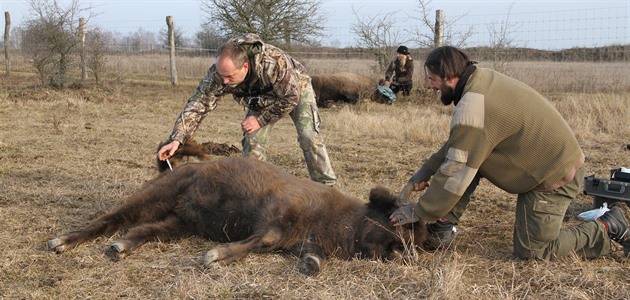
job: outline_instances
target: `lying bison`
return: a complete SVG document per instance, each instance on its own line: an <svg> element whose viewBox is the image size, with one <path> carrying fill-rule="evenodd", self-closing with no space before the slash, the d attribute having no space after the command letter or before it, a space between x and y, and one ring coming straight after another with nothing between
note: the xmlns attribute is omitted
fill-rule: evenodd
<svg viewBox="0 0 630 300"><path fill-rule="evenodd" d="M426 238L426 227L422 222L402 227L394 228L387 217L397 208L396 197L382 187L372 189L368 202L344 195L335 189L309 180L296 177L273 165L246 157L229 157L198 163L188 163L162 173L128 198L120 208L93 221L85 228L62 235L49 241L47 245L50 250L60 253L100 236L113 234L122 229L129 229L126 234L111 244L108 251L116 261L147 242L170 240L199 235L221 243L205 255L205 265L228 264L244 257L251 252L269 252L279 250L299 257L297 268L300 272L309 275L318 274L322 259L332 256L344 259L360 258L389 259L398 251L422 245Z"/></svg>
<svg viewBox="0 0 630 300"><path fill-rule="evenodd" d="M340 72L342 73L315 75L312 76L312 83L316 96L317 105L324 108L329 107L335 102L342 102L354 104L363 99L368 99L372 98L375 92L376 84L376 80L364 75L347 72Z"/></svg>

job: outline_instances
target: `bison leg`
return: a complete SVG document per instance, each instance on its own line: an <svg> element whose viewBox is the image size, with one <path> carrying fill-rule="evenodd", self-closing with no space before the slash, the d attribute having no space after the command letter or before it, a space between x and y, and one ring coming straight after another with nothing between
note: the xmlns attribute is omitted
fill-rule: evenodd
<svg viewBox="0 0 630 300"><path fill-rule="evenodd" d="M226 265L238 260L246 256L251 252L268 252L275 249L282 238L282 234L280 230L276 228L272 228L263 233L257 233L244 240L220 245L207 252L204 258L204 263L206 267L210 267L215 264L219 264Z"/></svg>
<svg viewBox="0 0 630 300"><path fill-rule="evenodd" d="M120 239L111 244L108 250L108 254L115 260L120 259L129 254L137 248L150 241L167 241L192 236L194 233L179 216L172 214L161 221L156 223L144 224L138 226L131 229Z"/></svg>
<svg viewBox="0 0 630 300"><path fill-rule="evenodd" d="M148 184L141 190L126 200L124 205L113 212L107 214L95 220L83 229L65 234L48 241L47 245L49 249L57 253L61 253L68 249L72 249L82 243L104 235L110 236L122 228L128 228L134 225L150 221L162 219L172 210L176 202L176 195L165 193L165 189L160 185L159 180ZM174 189L166 189L167 190L176 190Z"/></svg>
<svg viewBox="0 0 630 300"><path fill-rule="evenodd" d="M86 241L91 240L99 236L108 234L110 235L116 232L120 228L120 224L116 221L118 216L115 213L106 215L94 221L84 229L75 231L65 234L53 239L49 240L47 244L48 249L57 253L61 253L66 250L71 249Z"/></svg>

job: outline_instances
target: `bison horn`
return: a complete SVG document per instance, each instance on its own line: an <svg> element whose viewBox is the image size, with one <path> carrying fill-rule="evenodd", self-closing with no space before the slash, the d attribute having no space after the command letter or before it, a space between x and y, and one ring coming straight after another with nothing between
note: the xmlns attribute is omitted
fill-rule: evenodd
<svg viewBox="0 0 630 300"><path fill-rule="evenodd" d="M409 204L409 200L414 187L414 183L410 182L405 185L400 193L398 198L397 200L397 204L399 207L404 205Z"/></svg>

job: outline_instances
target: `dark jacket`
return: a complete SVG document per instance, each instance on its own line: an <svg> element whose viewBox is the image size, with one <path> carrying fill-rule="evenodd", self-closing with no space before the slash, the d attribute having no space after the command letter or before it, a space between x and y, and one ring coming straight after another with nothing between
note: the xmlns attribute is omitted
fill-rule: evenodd
<svg viewBox="0 0 630 300"><path fill-rule="evenodd" d="M391 62L386 71L385 78L386 82L391 80L392 83L398 83L402 84L407 82L411 83L414 70L414 65L412 56L409 54L404 56L402 60L397 58Z"/></svg>

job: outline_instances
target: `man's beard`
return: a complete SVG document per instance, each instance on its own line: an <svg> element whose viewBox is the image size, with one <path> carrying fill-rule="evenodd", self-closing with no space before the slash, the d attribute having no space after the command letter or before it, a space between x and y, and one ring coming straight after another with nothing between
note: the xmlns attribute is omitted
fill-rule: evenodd
<svg viewBox="0 0 630 300"><path fill-rule="evenodd" d="M441 102L446 106L447 106L458 100L455 95L454 88L452 88L448 86L443 83L440 89L441 97Z"/></svg>

